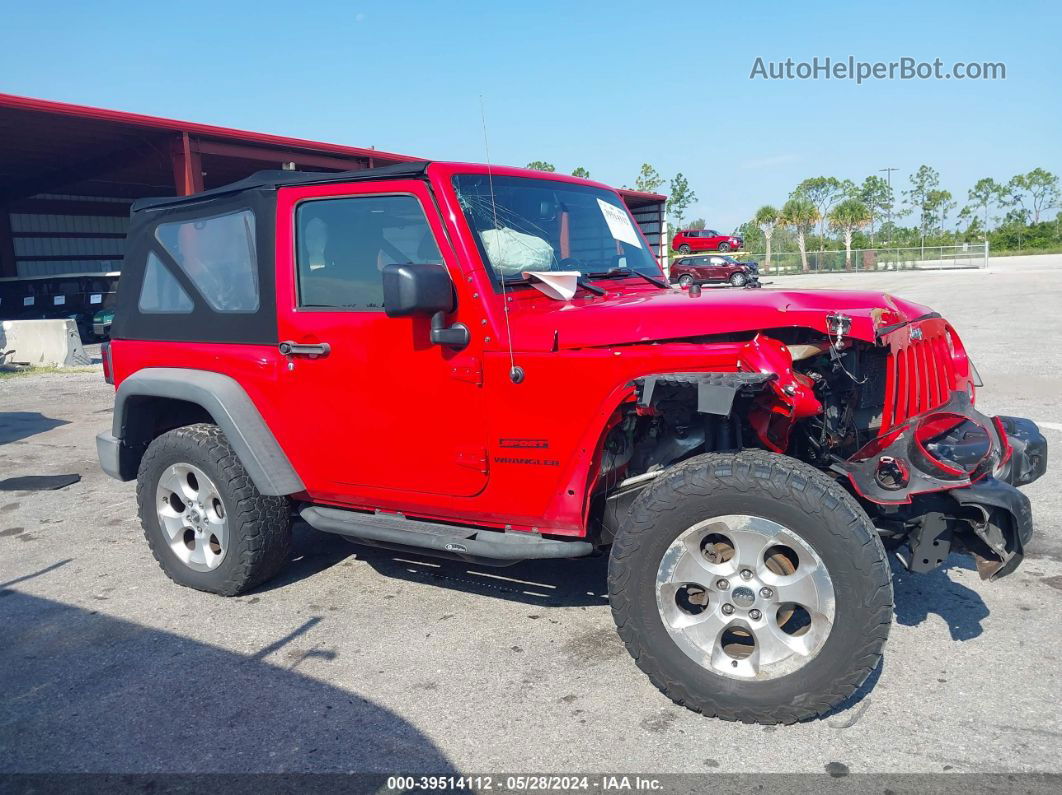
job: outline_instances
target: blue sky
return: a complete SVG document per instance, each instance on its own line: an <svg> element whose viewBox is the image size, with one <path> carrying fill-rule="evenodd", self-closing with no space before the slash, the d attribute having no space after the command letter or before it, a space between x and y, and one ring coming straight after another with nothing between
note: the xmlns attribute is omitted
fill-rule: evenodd
<svg viewBox="0 0 1062 795"><path fill-rule="evenodd" d="M602 182L631 185L642 162L649 161L666 177L683 171L700 197L689 215L706 217L709 225L730 230L765 202L780 203L801 178L828 174L857 181L885 166L898 167L894 187L925 162L940 170L943 184L961 201L979 176L1005 178L1038 166L1061 173L1062 92L1058 42L1062 36L1062 3L1002 2L776 3L516 2L242 2L100 3L26 3L7 6L0 34L0 91L388 150L439 159L483 161L480 95L485 101L492 161L513 166L544 158L566 171L581 165ZM860 60L1003 61L1008 69L1005 81L774 81L748 79L755 59L848 58Z"/></svg>

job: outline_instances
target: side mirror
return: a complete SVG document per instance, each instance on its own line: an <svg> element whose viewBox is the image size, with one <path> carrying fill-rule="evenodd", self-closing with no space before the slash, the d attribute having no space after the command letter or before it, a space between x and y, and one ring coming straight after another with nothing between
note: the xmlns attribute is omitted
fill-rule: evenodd
<svg viewBox="0 0 1062 795"><path fill-rule="evenodd" d="M386 316L395 317L422 315L431 315L430 339L432 343L458 349L466 347L470 341L470 333L465 325L459 323L446 327L444 316L455 309L454 287L447 271L442 264L387 264L382 272L384 308Z"/></svg>
<svg viewBox="0 0 1062 795"><path fill-rule="evenodd" d="M415 315L433 315L453 311L455 305L453 284L444 266L440 264L387 264L382 272L384 310L388 317L399 317Z"/></svg>

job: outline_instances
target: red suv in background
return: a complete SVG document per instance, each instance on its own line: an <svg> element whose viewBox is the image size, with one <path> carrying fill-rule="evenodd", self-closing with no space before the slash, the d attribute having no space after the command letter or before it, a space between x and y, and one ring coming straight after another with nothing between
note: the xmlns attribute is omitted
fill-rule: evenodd
<svg viewBox="0 0 1062 795"><path fill-rule="evenodd" d="M714 230L702 229L704 230L681 230L672 238L671 249L684 254L696 251L716 250L724 252L732 250L741 250L744 244L742 237L731 235L722 235Z"/></svg>
<svg viewBox="0 0 1062 795"><path fill-rule="evenodd" d="M686 288L695 283L728 283L735 287L759 287L758 264L754 262L740 262L728 256L714 255L700 255L679 258L671 265L670 281Z"/></svg>

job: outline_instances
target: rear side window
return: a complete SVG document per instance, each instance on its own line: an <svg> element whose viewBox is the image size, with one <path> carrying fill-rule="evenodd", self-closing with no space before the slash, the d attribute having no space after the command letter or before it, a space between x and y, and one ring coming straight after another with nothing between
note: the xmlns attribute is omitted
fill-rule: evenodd
<svg viewBox="0 0 1062 795"><path fill-rule="evenodd" d="M376 311L383 309L382 270L385 265L395 263L442 263L443 260L419 201L412 196L381 195L309 200L299 205L296 212L296 257L300 307L310 309L338 309Z"/></svg>
<svg viewBox="0 0 1062 795"><path fill-rule="evenodd" d="M175 278L154 253L149 253L138 304L141 313L179 313L186 314L193 312L193 303L191 299Z"/></svg>
<svg viewBox="0 0 1062 795"><path fill-rule="evenodd" d="M213 310L219 312L255 312L260 308L255 246L255 217L251 210L242 210L207 218L160 224L156 230L156 238L179 266Z"/></svg>

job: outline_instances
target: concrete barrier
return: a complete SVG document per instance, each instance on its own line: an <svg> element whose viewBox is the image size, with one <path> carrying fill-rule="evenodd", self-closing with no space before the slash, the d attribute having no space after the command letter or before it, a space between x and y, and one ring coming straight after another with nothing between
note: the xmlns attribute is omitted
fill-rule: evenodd
<svg viewBox="0 0 1062 795"><path fill-rule="evenodd" d="M75 321L68 319L43 319L39 320L17 320L0 322L0 363L13 364L28 364L35 367L60 367L83 366L91 364L91 360L84 350Z"/></svg>

